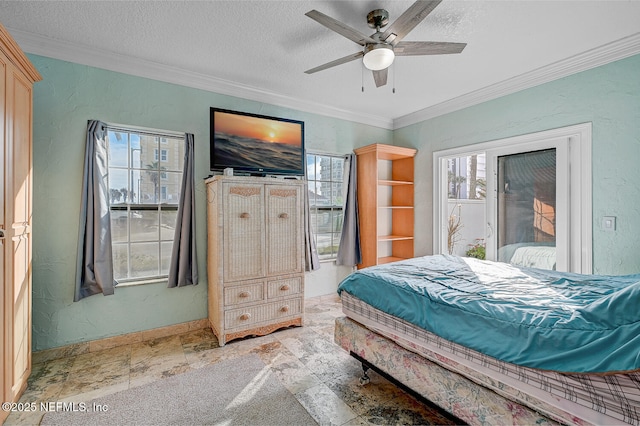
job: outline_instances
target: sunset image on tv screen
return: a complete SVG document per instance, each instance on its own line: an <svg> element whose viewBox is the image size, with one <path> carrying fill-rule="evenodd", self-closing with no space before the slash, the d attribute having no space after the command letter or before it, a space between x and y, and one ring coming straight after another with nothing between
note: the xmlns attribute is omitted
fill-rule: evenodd
<svg viewBox="0 0 640 426"><path fill-rule="evenodd" d="M214 111L214 146L216 163L233 167L272 170L299 170L301 166L302 151L303 147L301 123L284 121L225 112Z"/></svg>

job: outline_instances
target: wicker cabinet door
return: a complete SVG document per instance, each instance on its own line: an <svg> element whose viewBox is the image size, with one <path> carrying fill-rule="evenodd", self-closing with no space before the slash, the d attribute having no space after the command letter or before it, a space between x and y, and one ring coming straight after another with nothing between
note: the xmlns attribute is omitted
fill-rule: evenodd
<svg viewBox="0 0 640 426"><path fill-rule="evenodd" d="M230 282L254 278L264 277L264 243L265 239L264 208L264 185L256 184L224 183L223 188L224 230L224 282Z"/></svg>
<svg viewBox="0 0 640 426"><path fill-rule="evenodd" d="M266 213L268 229L266 247L268 275L275 275L302 272L302 252L303 242L301 232L301 204L302 198L301 186L273 185L266 185Z"/></svg>

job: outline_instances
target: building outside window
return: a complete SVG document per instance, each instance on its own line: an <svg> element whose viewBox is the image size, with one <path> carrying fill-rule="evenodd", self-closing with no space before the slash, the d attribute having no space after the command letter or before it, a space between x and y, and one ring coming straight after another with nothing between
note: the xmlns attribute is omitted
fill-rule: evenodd
<svg viewBox="0 0 640 426"><path fill-rule="evenodd" d="M307 177L310 208L310 217L317 250L320 260L326 260L335 259L338 251L343 222L343 182L344 156L308 153L307 158Z"/></svg>
<svg viewBox="0 0 640 426"><path fill-rule="evenodd" d="M162 131L131 129L109 126L108 131L109 153L109 182L114 274L114 278L120 283L160 279L167 277L172 249L182 179L184 158L184 136L178 134L166 135ZM163 158L161 163L158 158L160 152ZM164 149L158 148L161 142Z"/></svg>

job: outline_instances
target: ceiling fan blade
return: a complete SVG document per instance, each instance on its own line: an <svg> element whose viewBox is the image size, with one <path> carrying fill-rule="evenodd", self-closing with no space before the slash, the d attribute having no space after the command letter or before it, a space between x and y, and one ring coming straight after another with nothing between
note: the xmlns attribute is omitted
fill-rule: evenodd
<svg viewBox="0 0 640 426"><path fill-rule="evenodd" d="M447 54L454 54L461 53L466 46L466 43L436 42L421 42L401 41L393 48L395 55L400 56L434 55Z"/></svg>
<svg viewBox="0 0 640 426"><path fill-rule="evenodd" d="M423 20L440 4L441 0L434 0L428 1L418 0L410 7L393 23L386 29L380 39L394 46L401 40L416 26Z"/></svg>
<svg viewBox="0 0 640 426"><path fill-rule="evenodd" d="M346 56L327 63L311 69L305 71L306 74L310 74L330 68L339 65L355 60L362 57L364 55L363 52L357 52L357 53Z"/></svg>
<svg viewBox="0 0 640 426"><path fill-rule="evenodd" d="M374 80L376 85L376 87L380 87L386 85L387 81L388 72L388 68L387 68L380 70L376 71L372 71Z"/></svg>
<svg viewBox="0 0 640 426"><path fill-rule="evenodd" d="M304 14L313 19L331 30L336 32L362 46L363 46L367 43L376 43L376 41L370 37L320 12L316 10L312 10Z"/></svg>

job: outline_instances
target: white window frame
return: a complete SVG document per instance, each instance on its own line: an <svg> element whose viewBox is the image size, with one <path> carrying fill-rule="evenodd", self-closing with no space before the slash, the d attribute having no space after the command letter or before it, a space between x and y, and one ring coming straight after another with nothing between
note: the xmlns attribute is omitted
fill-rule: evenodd
<svg viewBox="0 0 640 426"><path fill-rule="evenodd" d="M343 225L344 223L344 203L340 206L335 205L321 206L312 205L312 201L311 199L309 204L310 214L312 209L328 210L332 212L341 211L343 216ZM306 156L311 155L318 157L327 157L339 159L346 161L346 155L319 152L307 151L305 154L305 162L306 160ZM322 262L335 262L337 257L338 249L328 257L324 257L319 260ZM343 198L346 197L346 192L345 181L346 177L343 172L342 180L341 180L343 192ZM305 168L305 179L309 182L328 182L325 180L309 179ZM334 234L336 234L338 239L338 248L339 250L340 236L341 233L331 231L332 239ZM313 230L313 237L315 242L317 242L317 232L314 226L312 226ZM329 181L331 185L338 180L334 181L332 176ZM306 190L308 190L308 186L306 186Z"/></svg>
<svg viewBox="0 0 640 426"><path fill-rule="evenodd" d="M584 123L575 125L450 149L434 152L433 157L433 219L433 253L446 253L446 229L443 225L448 217L447 206L447 159L486 152L487 176L487 221L486 238L488 259L493 259L496 251L494 233L496 218L495 204L491 202L496 195L496 185L495 166L498 156L513 153L541 150L552 147L556 149L556 160L559 183L562 178L566 185L558 185L557 198L568 200L568 210L558 210L558 245L568 247L567 258L560 255L557 269L586 274L592 274L592 156L592 123Z"/></svg>
<svg viewBox="0 0 640 426"><path fill-rule="evenodd" d="M184 139L184 133L180 133L171 131L119 124L111 123L106 123L107 131L119 131L137 134L158 135L153 139L157 142L159 140L168 143L167 138L178 139ZM118 286L129 286L167 281L168 274L161 274L156 276L129 278L118 281ZM169 205L163 202L158 193L158 202L153 204L158 205L158 213L161 214L162 210L177 210L178 206ZM140 205L146 205L143 203L127 203L126 206L119 206L113 209L120 210L124 210L129 211ZM158 161L158 157L159 153L158 148L154 148L154 153L155 161ZM127 244L131 244L130 228L128 231L128 240ZM159 238L158 240L161 245L164 240ZM130 170L133 164L128 164Z"/></svg>

